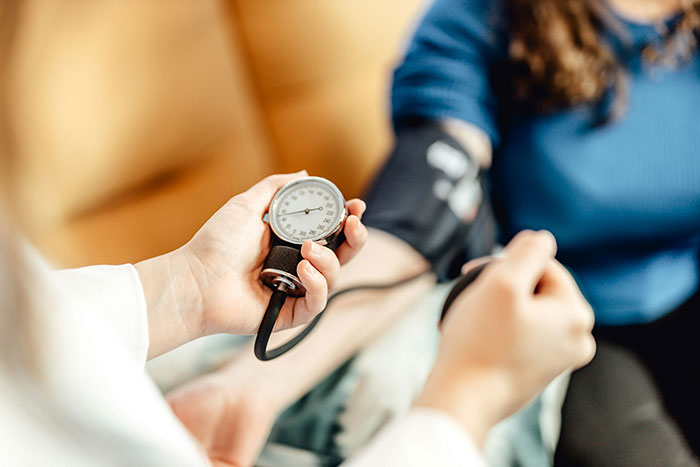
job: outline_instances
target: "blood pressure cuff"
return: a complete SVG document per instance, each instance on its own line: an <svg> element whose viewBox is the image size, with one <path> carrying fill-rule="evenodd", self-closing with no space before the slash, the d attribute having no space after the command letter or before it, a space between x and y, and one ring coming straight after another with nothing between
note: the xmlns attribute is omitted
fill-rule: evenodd
<svg viewBox="0 0 700 467"><path fill-rule="evenodd" d="M383 230L407 242L428 260L440 281L448 281L457 276L463 263L470 259L490 254L495 244L496 224L488 194L488 181L486 175L463 147L437 124L430 122L414 122L401 126L393 152L373 183L366 197L368 209L363 218L365 225Z"/></svg>

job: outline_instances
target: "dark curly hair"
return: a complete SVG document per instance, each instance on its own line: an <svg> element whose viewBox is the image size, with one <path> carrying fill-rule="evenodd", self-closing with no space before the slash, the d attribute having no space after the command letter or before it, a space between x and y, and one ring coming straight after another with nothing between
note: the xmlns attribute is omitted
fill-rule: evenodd
<svg viewBox="0 0 700 467"><path fill-rule="evenodd" d="M545 112L584 104L598 103L610 91L613 97L609 112L612 119L620 115L626 106L626 79L618 57L604 40L601 33L604 27L618 29L618 34L623 34L619 23L612 16L609 9L602 0L508 0L508 15L510 35L509 64L511 80L509 93L515 101ZM700 30L700 0L687 0L682 2L682 9L678 19L670 30L665 31L662 46L647 46L642 53L645 60L669 66L689 60L695 51Z"/></svg>

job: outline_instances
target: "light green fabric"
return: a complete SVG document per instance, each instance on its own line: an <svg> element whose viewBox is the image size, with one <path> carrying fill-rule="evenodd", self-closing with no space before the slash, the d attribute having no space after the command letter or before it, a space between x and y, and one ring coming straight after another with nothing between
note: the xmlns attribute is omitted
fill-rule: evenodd
<svg viewBox="0 0 700 467"><path fill-rule="evenodd" d="M280 414L257 464L262 467L274 466L299 467L336 465L363 445L388 421L407 412L423 384L433 364L439 340L437 324L440 307L450 286L444 285L437 287L403 316L390 330L318 384L313 390ZM545 404L539 399L522 411L496 426L486 442L486 457L492 467L550 467L554 440L543 441L541 426L544 413L556 417L561 402L553 401ZM162 390L166 391L201 374L208 372L222 364L250 338L220 335L198 340L150 362L147 368Z"/></svg>
<svg viewBox="0 0 700 467"><path fill-rule="evenodd" d="M438 323L439 312L450 285L438 286L402 318L395 326L335 372L279 417L269 441L274 446L281 444L315 452L320 465L328 466L335 465L364 445L388 421L407 412L415 396L420 390L433 364L439 341ZM546 404L539 398L526 408L496 426L488 437L485 456L492 467L551 467L553 441L544 442L540 425L544 412L560 411L560 404L556 399ZM284 464L293 467L298 464Z"/></svg>

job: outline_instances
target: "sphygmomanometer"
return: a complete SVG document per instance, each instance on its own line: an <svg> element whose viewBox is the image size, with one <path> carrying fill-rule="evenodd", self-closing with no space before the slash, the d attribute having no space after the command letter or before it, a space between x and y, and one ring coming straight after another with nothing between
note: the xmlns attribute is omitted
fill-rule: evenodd
<svg viewBox="0 0 700 467"><path fill-rule="evenodd" d="M340 296L357 290L386 289L404 284L430 271L443 281L457 277L462 264L469 259L490 254L494 244L495 226L484 175L479 166L456 140L436 124L423 121L405 126L398 134L394 150L377 177L366 199L368 208L363 218L365 225L385 231L408 243L430 262L432 270L387 283L361 285L338 291L329 298L328 303ZM306 177L291 182L280 189L272 200L267 217L272 232L270 250L260 274L261 279L273 292L255 341L255 355L262 360L276 358L295 346L310 332L323 316L323 311L302 331L290 341L274 349L266 348L279 313L287 297L303 297L305 290L296 274L296 266L302 259L300 249L304 241L311 240L335 250L344 240L343 229L346 216L345 199L336 186L329 181L318 177Z"/></svg>
<svg viewBox="0 0 700 467"><path fill-rule="evenodd" d="M439 281L448 281L457 277L463 264L468 260L490 254L494 247L496 235L496 225L490 201L487 175L457 140L456 140L437 123L424 121L403 122L398 132L394 151L380 172L366 198L368 208L363 219L365 225L383 230L405 241L428 260Z"/></svg>

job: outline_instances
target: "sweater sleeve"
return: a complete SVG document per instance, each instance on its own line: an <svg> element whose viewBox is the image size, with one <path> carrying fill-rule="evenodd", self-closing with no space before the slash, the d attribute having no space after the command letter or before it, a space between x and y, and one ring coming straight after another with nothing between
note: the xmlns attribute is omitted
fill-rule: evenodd
<svg viewBox="0 0 700 467"><path fill-rule="evenodd" d="M395 71L392 92L392 109L395 126L399 127L403 119L416 117L431 120L454 118L477 126L489 136L494 147L498 145L497 113L498 104L492 88L492 66L505 57L507 46L502 2L483 0L437 0L428 11L418 27L409 45L404 61Z"/></svg>

